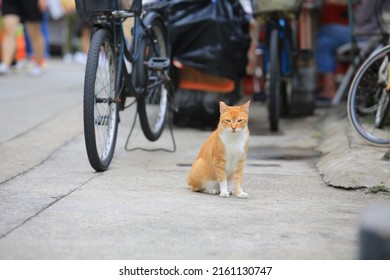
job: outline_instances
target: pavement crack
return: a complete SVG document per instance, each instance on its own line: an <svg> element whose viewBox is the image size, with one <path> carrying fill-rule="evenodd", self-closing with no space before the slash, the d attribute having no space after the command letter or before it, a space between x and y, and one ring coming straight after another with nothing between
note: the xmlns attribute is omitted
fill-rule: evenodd
<svg viewBox="0 0 390 280"><path fill-rule="evenodd" d="M24 225L28 222L30 221L58 202L72 194L74 192L78 190L91 181L100 175L101 174L97 174L86 181L80 185L76 188L63 195L56 197L54 201L50 203L41 209L33 215L29 217L19 224L0 236L0 240L7 237L10 234Z"/></svg>
<svg viewBox="0 0 390 280"><path fill-rule="evenodd" d="M32 129L19 136L15 137L8 141L0 144L0 152L2 159L0 162L0 183L4 183L30 170L46 161L54 153L80 135L82 131L82 126L79 121L79 116L83 109L78 106L63 112L56 115L52 118L38 124ZM64 121L68 121L76 124L71 127L63 126Z"/></svg>
<svg viewBox="0 0 390 280"><path fill-rule="evenodd" d="M0 186L20 176L22 176L33 170L42 165L54 154L59 150L70 143L71 142L79 136L79 135L80 134L76 135L67 141L65 142L60 146L55 149L49 154L39 162L29 168L26 169L14 175L9 177L6 179L2 181L0 181Z"/></svg>

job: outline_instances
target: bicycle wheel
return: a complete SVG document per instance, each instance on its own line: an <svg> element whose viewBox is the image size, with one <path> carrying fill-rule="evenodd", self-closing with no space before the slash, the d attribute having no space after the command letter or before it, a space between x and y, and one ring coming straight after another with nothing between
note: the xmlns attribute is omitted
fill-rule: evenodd
<svg viewBox="0 0 390 280"><path fill-rule="evenodd" d="M378 107L376 111L375 118L375 126L378 128L384 128L385 122L386 122L388 113L389 113L390 103L389 101L390 99L388 91L386 86L380 93L378 99ZM379 76L383 79L379 82L387 86L389 71L389 58L390 57L386 56L383 61L379 70Z"/></svg>
<svg viewBox="0 0 390 280"><path fill-rule="evenodd" d="M268 106L270 126L270 130L274 132L278 131L279 127L280 107L280 92L281 88L280 75L279 45L279 36L278 31L276 28L271 31L269 50L270 50L270 59L268 68L269 74L267 79L268 101Z"/></svg>
<svg viewBox="0 0 390 280"><path fill-rule="evenodd" d="M93 35L91 42L87 60L84 85L84 134L87 153L90 164L98 172L106 170L109 166L113 157L116 141L119 117L118 108L118 104L115 100L115 75L116 71L115 64L115 55L112 43L113 41L112 35L107 29L99 29Z"/></svg>
<svg viewBox="0 0 390 280"><path fill-rule="evenodd" d="M348 95L347 106L349 119L354 129L361 138L370 144L377 146L390 146L390 118L389 111L390 107L389 96L389 92L386 88L388 84L389 66L390 46L386 46L372 54L359 68L353 80Z"/></svg>
<svg viewBox="0 0 390 280"><path fill-rule="evenodd" d="M149 26L148 34L144 34L141 39L140 42L138 61L136 66L138 73L142 73L145 75L137 75L136 82L138 86L147 87L146 94L143 96L137 99L137 107L143 132L146 138L151 141L156 141L161 135L165 125L168 108L168 89L165 80L164 72L160 70L150 69L145 69L146 62L148 62L151 57L167 57L167 48L165 40L165 31L163 23L159 20L155 18Z"/></svg>

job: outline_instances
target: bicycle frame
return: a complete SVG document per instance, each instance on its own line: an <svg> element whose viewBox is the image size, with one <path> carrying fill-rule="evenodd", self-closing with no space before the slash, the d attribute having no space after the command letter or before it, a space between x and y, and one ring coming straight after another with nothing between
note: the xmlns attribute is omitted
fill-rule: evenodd
<svg viewBox="0 0 390 280"><path fill-rule="evenodd" d="M279 45L280 66L281 76L283 77L287 77L292 75L296 69L296 63L290 59L292 54L289 52L294 50L293 41L293 36L292 38L293 31L290 24L289 20L283 17L273 14L267 23L266 28L266 34L267 41L268 43L270 40L271 29L272 30L276 28L278 31L280 44ZM269 46L266 46L265 50L264 69L267 74L268 69L267 67L270 59L269 50Z"/></svg>
<svg viewBox="0 0 390 280"><path fill-rule="evenodd" d="M92 33L98 29L103 28L110 29L114 35L114 47L116 54L116 59L115 64L117 68L115 82L115 90L116 102L121 102L121 109L124 109L125 97L134 97L139 98L145 96L148 90L161 85L165 81L157 81L152 84L144 83L145 87L136 87L134 70L132 71L138 60L137 54L140 42L142 36L151 36L151 32L141 18L142 15L140 11L134 11L132 8L132 11L120 10L115 10L108 13L99 14L94 16L91 21L91 27ZM129 18L134 18L134 24L132 28L132 40L130 48L127 44L122 23ZM137 75L143 75L143 80L148 81L147 70L146 71L147 65L146 64L144 73L137 73ZM131 64L131 69L129 70L126 65L128 65ZM154 51L158 54L158 50L155 47Z"/></svg>

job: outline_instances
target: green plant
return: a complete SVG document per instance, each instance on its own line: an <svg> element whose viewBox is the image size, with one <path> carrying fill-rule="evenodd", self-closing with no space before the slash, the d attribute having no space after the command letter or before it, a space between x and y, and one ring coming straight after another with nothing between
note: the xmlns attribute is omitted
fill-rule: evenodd
<svg viewBox="0 0 390 280"><path fill-rule="evenodd" d="M381 192L390 193L390 191L388 187L384 184L378 184L380 185L373 186L369 188L368 187L367 193L371 193L375 194Z"/></svg>
<svg viewBox="0 0 390 280"><path fill-rule="evenodd" d="M381 159L383 160L390 161L390 148L383 156Z"/></svg>

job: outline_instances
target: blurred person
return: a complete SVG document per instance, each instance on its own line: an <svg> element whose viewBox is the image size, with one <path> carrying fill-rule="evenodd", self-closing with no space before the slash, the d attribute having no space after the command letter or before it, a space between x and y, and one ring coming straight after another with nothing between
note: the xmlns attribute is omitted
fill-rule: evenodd
<svg viewBox="0 0 390 280"><path fill-rule="evenodd" d="M27 57L26 44L24 36L24 29L22 24L19 24L17 29L16 42L16 47L15 54L13 59L12 66L16 66L19 62L26 61ZM0 64L1 62L1 52L2 52L1 48L1 44L3 40L4 30L2 17L0 12ZM0 6L0 10L1 12L1 8Z"/></svg>
<svg viewBox="0 0 390 280"><path fill-rule="evenodd" d="M337 48L349 42L350 42L350 32L348 24L348 4L347 0L343 1L337 1L325 0L323 4L322 24L317 34L315 54L317 69L319 76L322 89L316 100L330 103L336 92L335 76L336 64L336 52Z"/></svg>
<svg viewBox="0 0 390 280"><path fill-rule="evenodd" d="M90 39L90 32L89 23L84 19L80 18L76 12L75 4L75 0L61 0L65 12L64 27L64 33L65 35L63 47L63 58L65 62L76 62L82 64L86 64L88 49L89 51ZM74 41L75 37L80 38L80 42L75 47Z"/></svg>
<svg viewBox="0 0 390 280"><path fill-rule="evenodd" d="M50 12L46 11L43 14L43 19L41 23L41 29L44 39L45 47L45 51L44 55L46 59L50 57L50 43L49 24L49 13ZM31 40L28 33L24 32L25 39L26 43L26 48L29 60L30 59L34 59L34 55L31 43Z"/></svg>
<svg viewBox="0 0 390 280"><path fill-rule="evenodd" d="M83 19L79 19L78 28L78 35L80 39L80 51L76 52L73 58L75 62L83 64L86 64L88 51L89 51L90 41L90 30L89 23Z"/></svg>
<svg viewBox="0 0 390 280"><path fill-rule="evenodd" d="M316 57L317 70L320 76L322 87L321 91L317 98L318 101L328 103L330 104L336 93L337 88L335 80L336 60L336 52L339 47L350 42L351 35L348 23L348 16L347 12L348 8L348 4L347 0L342 1L342 0L337 1L325 0L325 6L327 3L334 4L345 5L345 13L346 22L335 21L326 23L321 26L317 34L315 55ZM355 34L366 34L368 35L380 30L380 23L377 16L379 4L383 4L383 8L389 8L390 0L363 0L354 7L354 12L353 16L354 22L353 30ZM327 12L332 15L337 14L337 12L325 9L324 12Z"/></svg>
<svg viewBox="0 0 390 280"><path fill-rule="evenodd" d="M0 68L0 75L8 74L10 71L10 67L14 58L16 46L16 40L17 28L21 22L25 24L28 34L31 39L31 45L33 52L35 55L34 63L28 73L33 76L40 76L43 72L42 65L44 61L45 43L41 28L41 23L43 19L43 14L47 8L46 0L0 0L4 26L4 38L2 44L2 54Z"/></svg>
<svg viewBox="0 0 390 280"><path fill-rule="evenodd" d="M25 48L26 56L24 59L16 59L15 57L16 62L15 67L16 71L28 70L30 66L30 62L34 62L35 58L31 43L31 40L26 29L25 23L22 27L25 44ZM41 24L41 29L44 39L45 46L44 61L40 64L44 69L47 65L46 61L50 57L50 53L49 22L49 12L45 10Z"/></svg>

